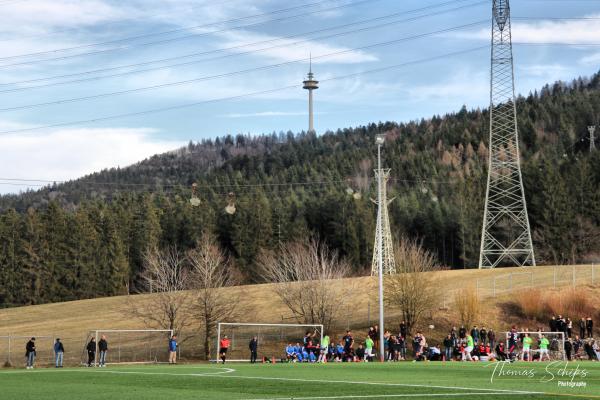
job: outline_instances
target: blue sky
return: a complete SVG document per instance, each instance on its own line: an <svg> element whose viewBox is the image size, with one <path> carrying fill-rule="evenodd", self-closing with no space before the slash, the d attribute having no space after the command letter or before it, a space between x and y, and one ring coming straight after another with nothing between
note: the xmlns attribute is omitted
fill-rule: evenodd
<svg viewBox="0 0 600 400"><path fill-rule="evenodd" d="M0 0L0 133L193 103L201 104L184 109L0 135L0 193L18 192L36 183L2 180L8 178L51 180L72 179L103 168L127 165L153 154L175 148L192 140L237 133L254 134L307 129L307 93L300 88L308 68L307 57L313 53L313 71L322 84L315 94L316 132L386 120L405 121L458 110L463 104L470 108L487 106L489 99L489 47L490 23L492 1L462 0L304 0L296 2L277 0L146 0L142 1L82 0ZM551 81L592 74L598 70L600 47L585 45L600 42L600 0L512 0L513 36L514 46L516 91L525 94ZM129 90L135 92L23 109L8 109ZM358 73L464 51L469 52L369 74ZM201 102L290 86L295 88L211 103ZM202 78L233 72L237 74L208 80ZM285 65L241 73L236 72L281 64ZM159 89L136 91L141 88L167 84ZM116 67L142 63L146 65L123 68ZM121 72L121 76L98 78ZM91 79L67 84L63 81ZM429 33L419 38L399 40ZM562 45L539 45L550 42ZM349 75L346 79L329 79Z"/></svg>

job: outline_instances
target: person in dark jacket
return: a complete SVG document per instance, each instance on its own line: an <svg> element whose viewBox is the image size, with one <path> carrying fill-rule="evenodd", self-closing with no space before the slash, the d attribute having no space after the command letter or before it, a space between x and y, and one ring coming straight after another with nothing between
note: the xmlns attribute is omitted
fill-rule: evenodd
<svg viewBox="0 0 600 400"><path fill-rule="evenodd" d="M445 338L443 342L445 353L445 360L447 361L451 361L452 359L454 345L454 341L451 334L448 334L446 338Z"/></svg>
<svg viewBox="0 0 600 400"><path fill-rule="evenodd" d="M98 343L99 359L99 367L106 367L106 357L108 349L108 344L105 335L102 335L101 338Z"/></svg>
<svg viewBox="0 0 600 400"><path fill-rule="evenodd" d="M481 344L486 345L487 343L487 331L485 327L482 327L480 330L479 335Z"/></svg>
<svg viewBox="0 0 600 400"><path fill-rule="evenodd" d="M586 321L587 336L588 338L592 338L593 336L593 321L591 317L588 317Z"/></svg>
<svg viewBox="0 0 600 400"><path fill-rule="evenodd" d="M467 331L463 324L460 328L459 331L459 338L461 339L465 339L466 337L466 333Z"/></svg>
<svg viewBox="0 0 600 400"><path fill-rule="evenodd" d="M94 337L92 337L89 342L86 348L87 349L88 357L88 367L91 367L95 365L96 346L96 342Z"/></svg>
<svg viewBox="0 0 600 400"><path fill-rule="evenodd" d="M26 368L29 369L33 369L36 354L35 337L33 337L27 342L26 347Z"/></svg>
<svg viewBox="0 0 600 400"><path fill-rule="evenodd" d="M257 357L258 341L256 336L254 336L249 343L249 349L251 354L250 358L250 362L252 363L256 363Z"/></svg>
<svg viewBox="0 0 600 400"><path fill-rule="evenodd" d="M489 345L490 348L493 349L495 348L495 333L491 327L487 333L487 334Z"/></svg>
<svg viewBox="0 0 600 400"><path fill-rule="evenodd" d="M554 317L553 315L549 322L549 328L551 332L556 332L557 330L557 323L555 315Z"/></svg>
<svg viewBox="0 0 600 400"><path fill-rule="evenodd" d="M568 337L565 341L564 347L566 355L566 357L568 361L572 361L572 351L573 347L571 342L569 338Z"/></svg>
<svg viewBox="0 0 600 400"><path fill-rule="evenodd" d="M64 347L62 341L61 343L60 338L57 338L54 345L55 359L55 367L58 368L62 368L63 366Z"/></svg>
<svg viewBox="0 0 600 400"><path fill-rule="evenodd" d="M579 336L581 339L585 339L586 335L586 322L585 318L582 317L579 322Z"/></svg>

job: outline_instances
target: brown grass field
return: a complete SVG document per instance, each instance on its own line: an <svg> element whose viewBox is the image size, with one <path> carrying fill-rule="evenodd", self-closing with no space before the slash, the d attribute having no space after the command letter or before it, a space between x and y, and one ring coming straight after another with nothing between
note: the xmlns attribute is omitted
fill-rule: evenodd
<svg viewBox="0 0 600 400"><path fill-rule="evenodd" d="M453 270L432 272L440 291L447 294L437 310L426 318L427 322L422 324L428 336L438 340L453 325L459 324L452 304L454 291L466 286L477 287L484 311L480 317L481 323L500 331L506 330L510 323L535 329L534 323L546 328L546 321L537 322L511 313L511 305L522 292L534 289L552 298L554 294L574 285L588 296L595 313L600 305L600 268L595 268L594 285L592 285L592 266L560 267L543 266L532 268L506 268L490 270ZM37 305L0 310L0 335L45 336L62 338L66 348L69 361L76 362L80 359L87 333L96 329L141 329L148 328L142 321L133 319L127 310L127 301L143 302L148 300L152 294L145 294ZM337 327L334 337L348 327L354 329L359 337L369 325L377 323L377 300L376 279L369 277L357 277L331 282L332 290L341 285L352 285L355 294L352 300L352 307L342 313L342 317L336 321ZM249 311L238 322L281 323L292 323L296 322L274 292L271 283L227 288L221 290L236 292ZM392 331L396 331L400 320L399 312L391 308L387 311L386 323ZM198 333L199 325L195 324L194 331L184 332L189 336L194 336L189 341L188 348L197 348L201 342ZM0 364L6 359L6 347L0 337ZM18 357L25 342L16 344ZM197 349L188 356L195 357L201 352ZM426 327L431 324L436 326L432 331Z"/></svg>

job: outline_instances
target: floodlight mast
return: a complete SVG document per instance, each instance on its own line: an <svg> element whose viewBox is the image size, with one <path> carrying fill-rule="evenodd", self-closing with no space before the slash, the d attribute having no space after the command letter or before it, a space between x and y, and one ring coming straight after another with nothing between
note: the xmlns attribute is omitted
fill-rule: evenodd
<svg viewBox="0 0 600 400"><path fill-rule="evenodd" d="M383 223L382 218L382 213L378 211L377 228L377 233L376 237L378 249L378 259L377 257L378 269L379 297L379 345L380 361L385 362L384 329L384 318L383 295L383 236L382 227ZM383 206L387 207L387 205L382 205L383 198L382 193L382 179L383 181L381 166L381 147L385 141L385 136L380 134L376 136L376 140L378 153L378 202L380 209Z"/></svg>
<svg viewBox="0 0 600 400"><path fill-rule="evenodd" d="M527 210L520 164L519 138L517 128L511 29L509 0L493 0L490 94L490 121L488 173L479 263L479 268L493 268L507 262L520 266L536 266Z"/></svg>

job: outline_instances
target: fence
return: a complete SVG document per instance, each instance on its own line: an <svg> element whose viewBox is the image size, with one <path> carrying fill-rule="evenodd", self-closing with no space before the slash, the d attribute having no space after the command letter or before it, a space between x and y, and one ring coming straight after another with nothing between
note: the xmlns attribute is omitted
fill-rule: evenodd
<svg viewBox="0 0 600 400"><path fill-rule="evenodd" d="M485 278L477 279L476 286L478 295L484 297L494 297L517 290L522 290L532 288L550 288L565 287L569 286L573 287L585 285L593 285L600 284L600 271L597 265L590 265L565 266L545 267L532 267L526 268L522 271Z"/></svg>

